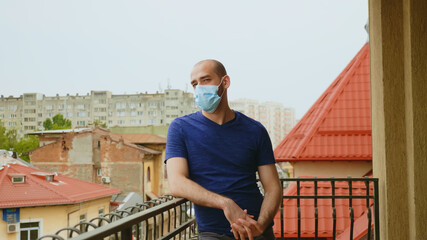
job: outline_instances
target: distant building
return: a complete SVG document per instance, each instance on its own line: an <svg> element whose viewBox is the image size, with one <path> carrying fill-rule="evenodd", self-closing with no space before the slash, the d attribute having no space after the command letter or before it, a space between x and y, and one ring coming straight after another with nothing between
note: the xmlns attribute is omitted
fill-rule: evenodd
<svg viewBox="0 0 427 240"><path fill-rule="evenodd" d="M72 120L72 127L84 127L93 124L96 120L105 123L110 127L117 126L145 126L149 125L160 126L165 126L170 124L173 119L194 112L198 110L194 102L194 98L193 94L185 91L174 89L168 89L161 93L147 93L114 95L108 91L93 91L89 94L72 96L68 94L65 96L48 96L38 93L25 93L18 97L9 96L9 97L0 96L0 119L5 127L17 129L20 135L32 132L36 130L43 130L43 121L47 118L51 118L60 112L65 118Z"/></svg>
<svg viewBox="0 0 427 240"><path fill-rule="evenodd" d="M149 134L117 134L101 128L90 129L88 128L80 128L82 129L54 130L35 132L30 134L39 135L40 147L29 152L31 163L35 166L43 170L59 172L67 176L77 178L83 180L114 187L122 190L124 195L134 191L145 199L151 198L167 193L168 185L164 184L166 176L165 167L163 163L166 140L165 138Z"/></svg>
<svg viewBox="0 0 427 240"><path fill-rule="evenodd" d="M259 103L259 100L245 99L237 99L239 100L230 101L229 104L232 109L243 113L248 116L262 123L267 130L270 136L272 143L274 149L291 130L296 123L295 114L295 108L288 108L284 107L282 103L269 102Z"/></svg>
<svg viewBox="0 0 427 240"><path fill-rule="evenodd" d="M10 240L23 239L37 239L44 235L53 234L59 229L58 226L64 226L73 227L81 221L86 221L110 212L110 202L112 195L120 193L120 190L104 186L67 177L60 174L40 170L19 164L13 163L9 163L4 165L0 166L0 208L2 212L2 220L0 220L0 239ZM65 231L61 236L67 238Z"/></svg>

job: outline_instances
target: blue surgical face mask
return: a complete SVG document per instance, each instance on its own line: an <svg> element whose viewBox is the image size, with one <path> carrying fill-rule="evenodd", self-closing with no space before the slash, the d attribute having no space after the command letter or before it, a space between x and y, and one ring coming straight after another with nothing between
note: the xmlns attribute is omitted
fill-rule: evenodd
<svg viewBox="0 0 427 240"><path fill-rule="evenodd" d="M224 90L221 96L218 96L218 89L221 84L222 84L223 79L222 77L220 84L218 85L197 85L195 91L195 101L198 106L204 111L208 112L209 113L213 113L216 109L220 102L223 94L226 91Z"/></svg>

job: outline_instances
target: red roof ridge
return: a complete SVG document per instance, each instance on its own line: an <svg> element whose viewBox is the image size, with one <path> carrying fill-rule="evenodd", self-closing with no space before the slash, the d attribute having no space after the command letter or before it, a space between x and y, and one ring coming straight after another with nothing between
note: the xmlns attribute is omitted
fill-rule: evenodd
<svg viewBox="0 0 427 240"><path fill-rule="evenodd" d="M338 136L342 135L353 141L351 144L355 144L352 135L357 136L371 135L371 130L366 127L366 110L371 107L366 106L366 88L369 88L369 74L366 74L366 66L365 62L370 60L366 56L369 52L369 45L367 42L359 51L356 55L311 107L303 117L276 148L275 153L276 160L281 161L290 161L310 159L311 160L325 160L329 159L340 160L344 159L353 160L372 160L371 154L366 154L366 148L364 144L367 140L362 139L363 143L356 143L360 145L354 145L358 150L347 154L342 152L338 138L331 138L326 139L326 135ZM330 150L323 148L319 154L319 143L329 139L333 142L329 142ZM351 114L354 110L361 111L363 114L356 118ZM336 120L338 123L345 124L332 127ZM359 148L364 150L359 154ZM356 101L360 98L362 102Z"/></svg>
<svg viewBox="0 0 427 240"><path fill-rule="evenodd" d="M346 81L341 81L350 71L354 73L354 68L351 68L359 57L364 48L364 46L352 60L327 89L324 93L332 94L325 104L326 108L321 109L321 112L318 118L316 118L314 125L310 130L308 134L305 136L304 140L300 142L300 145L305 144L311 139L319 127L322 121L324 120L325 116L332 107L334 105L328 104L336 100L337 96L339 96L349 79ZM326 96L326 94L323 98L319 98L313 105L314 106L322 101ZM298 156L304 148L301 148L294 154ZM331 92L331 90L335 88L336 86L338 90ZM338 86L335 85L339 84Z"/></svg>

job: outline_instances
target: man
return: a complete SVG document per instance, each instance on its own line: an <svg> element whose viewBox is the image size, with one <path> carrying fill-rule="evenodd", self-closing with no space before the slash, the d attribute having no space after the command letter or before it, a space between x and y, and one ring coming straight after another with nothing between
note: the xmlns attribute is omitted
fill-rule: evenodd
<svg viewBox="0 0 427 240"><path fill-rule="evenodd" d="M230 79L223 65L215 60L204 60L195 65L191 74L191 84L195 90L196 103L203 111L175 119L171 124L168 131L165 161L167 165L168 177L171 191L174 196L185 198L195 203L196 220L199 228L199 239L203 240L212 239L228 239L237 238L275 239L272 230L272 221L282 198L282 189L279 181L270 139L266 130L260 123L240 113L230 109L227 98L227 90L230 85ZM260 180L265 190L263 198L256 184L256 171L258 171Z"/></svg>

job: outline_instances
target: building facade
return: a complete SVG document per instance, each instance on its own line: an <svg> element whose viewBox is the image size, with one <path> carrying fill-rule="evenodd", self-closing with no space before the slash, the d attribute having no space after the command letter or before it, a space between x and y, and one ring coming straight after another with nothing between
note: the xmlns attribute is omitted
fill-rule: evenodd
<svg viewBox="0 0 427 240"><path fill-rule="evenodd" d="M38 93L25 93L18 97L11 96L7 97L1 96L0 101L0 119L3 125L7 128L13 128L17 129L20 135L32 132L36 130L43 130L43 121L47 118L51 118L60 112L65 118L72 120L72 127L82 127L90 125L97 121L107 124L109 127L118 126L145 126L149 125L158 126L163 126L168 125L176 118L194 112L198 110L194 102L194 98L193 94L185 91L174 89L168 89L161 93L157 93L151 94L147 93L115 95L108 91L92 91L86 95L78 95L72 96L68 94L65 96L48 96Z"/></svg>
<svg viewBox="0 0 427 240"><path fill-rule="evenodd" d="M274 149L291 130L296 123L295 112L295 108L285 108L282 103L270 102L259 103L259 101L250 99L237 99L239 100L230 101L229 104L232 109L243 113L248 116L262 123L269 133Z"/></svg>
<svg viewBox="0 0 427 240"><path fill-rule="evenodd" d="M23 239L34 240L44 235L53 234L60 229L57 226L81 228L77 225L82 221L87 221L110 212L110 203L112 195L119 194L120 190L101 185L70 178L54 172L49 172L29 167L24 164L10 162L0 167L0 207L3 217L0 221L0 239L10 240ZM67 232L62 232L61 236L65 239L67 236Z"/></svg>

